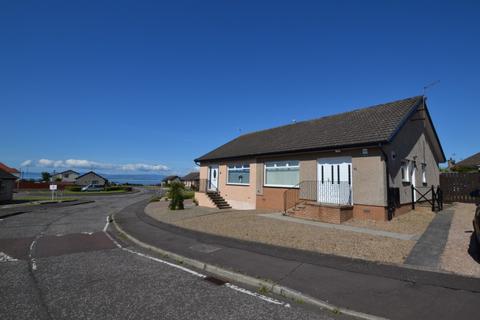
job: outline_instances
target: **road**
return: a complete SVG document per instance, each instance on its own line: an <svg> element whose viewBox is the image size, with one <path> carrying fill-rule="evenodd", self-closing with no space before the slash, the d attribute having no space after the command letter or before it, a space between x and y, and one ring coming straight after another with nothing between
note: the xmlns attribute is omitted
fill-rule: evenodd
<svg viewBox="0 0 480 320"><path fill-rule="evenodd" d="M269 298L244 288L215 284L182 267L168 264L153 255L115 237L110 225L106 224L107 216L131 204L152 196L146 191L133 194L97 197L90 197L95 203L59 208L38 208L31 212L0 220L0 319L7 319L303 319L345 319L347 317L312 308L276 297Z"/></svg>

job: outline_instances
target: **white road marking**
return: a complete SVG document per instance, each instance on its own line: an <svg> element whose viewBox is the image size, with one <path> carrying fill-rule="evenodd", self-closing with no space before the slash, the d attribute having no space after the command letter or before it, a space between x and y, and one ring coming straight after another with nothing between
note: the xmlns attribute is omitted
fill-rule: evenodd
<svg viewBox="0 0 480 320"><path fill-rule="evenodd" d="M208 276L205 275L190 269L152 256L123 247L106 231L109 225L109 217L107 216L106 220L107 220L106 224L103 230L105 233L116 246L124 251L161 263L183 271L184 271L202 279L204 279ZM283 306L289 308L291 307L289 303L283 302L270 297L265 296L261 294L242 288L227 282L224 284L226 287L236 291L242 293L258 298L266 302L274 304Z"/></svg>
<svg viewBox="0 0 480 320"><path fill-rule="evenodd" d="M5 253L0 251L0 262L11 262L18 261L18 259L16 259L10 256Z"/></svg>
<svg viewBox="0 0 480 320"><path fill-rule="evenodd" d="M33 249L38 239L38 238L33 241L32 242L29 248L29 257L31 261L32 265L32 270L35 271L37 270L37 266L35 258L32 257L32 255Z"/></svg>
<svg viewBox="0 0 480 320"><path fill-rule="evenodd" d="M226 283L225 286L229 287L229 288L242 293L250 295L256 297L273 304L282 305L289 308L290 304L280 301L270 297L265 296L260 294L237 286L230 283Z"/></svg>
<svg viewBox="0 0 480 320"><path fill-rule="evenodd" d="M81 234L91 235L94 233L92 232L81 232Z"/></svg>
<svg viewBox="0 0 480 320"><path fill-rule="evenodd" d="M109 216L107 216L106 219L106 223L103 229L104 232L106 232L108 228L109 224Z"/></svg>

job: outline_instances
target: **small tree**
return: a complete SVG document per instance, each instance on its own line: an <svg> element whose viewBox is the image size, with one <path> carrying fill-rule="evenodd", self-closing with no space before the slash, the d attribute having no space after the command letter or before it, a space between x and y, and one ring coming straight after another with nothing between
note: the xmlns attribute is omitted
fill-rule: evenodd
<svg viewBox="0 0 480 320"><path fill-rule="evenodd" d="M42 180L43 181L47 182L50 181L51 175L49 172L41 172Z"/></svg>
<svg viewBox="0 0 480 320"><path fill-rule="evenodd" d="M172 210L182 210L184 209L184 205L183 203L184 199L183 190L184 192L184 187L183 183L175 181L170 184L170 188L167 195L170 200L169 207Z"/></svg>

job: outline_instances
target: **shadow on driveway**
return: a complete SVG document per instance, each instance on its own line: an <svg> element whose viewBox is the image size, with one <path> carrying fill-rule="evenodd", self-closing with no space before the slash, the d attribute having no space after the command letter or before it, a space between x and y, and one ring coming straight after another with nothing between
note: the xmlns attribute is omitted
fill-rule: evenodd
<svg viewBox="0 0 480 320"><path fill-rule="evenodd" d="M475 233L476 232L472 232L469 245L468 252L471 257L478 263L480 264L480 247L477 241Z"/></svg>

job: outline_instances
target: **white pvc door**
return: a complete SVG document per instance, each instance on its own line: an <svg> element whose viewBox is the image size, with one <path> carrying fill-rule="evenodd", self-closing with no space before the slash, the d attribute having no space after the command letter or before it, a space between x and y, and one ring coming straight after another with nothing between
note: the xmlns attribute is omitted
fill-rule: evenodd
<svg viewBox="0 0 480 320"><path fill-rule="evenodd" d="M215 192L218 188L218 166L211 166L209 172L209 190L214 190Z"/></svg>
<svg viewBox="0 0 480 320"><path fill-rule="evenodd" d="M352 173L351 157L336 157L334 158L323 158L318 160L318 164L317 173L318 173L317 186L318 202L324 203L344 205L352 204L352 178L351 171Z"/></svg>

